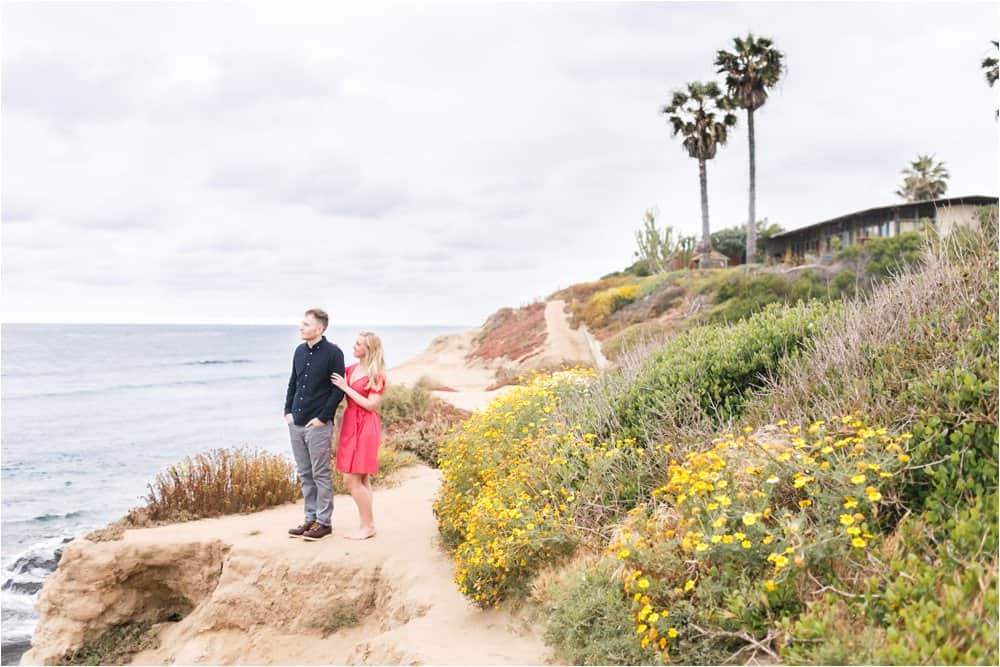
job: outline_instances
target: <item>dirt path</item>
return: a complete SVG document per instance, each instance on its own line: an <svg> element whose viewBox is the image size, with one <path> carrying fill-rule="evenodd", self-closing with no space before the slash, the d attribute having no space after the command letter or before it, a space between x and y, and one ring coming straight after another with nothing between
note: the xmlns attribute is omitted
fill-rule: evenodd
<svg viewBox="0 0 1000 667"><path fill-rule="evenodd" d="M572 329L568 317L565 312L565 302L561 300L554 300L546 303L545 316L547 331L547 337L543 354L559 363L563 360L591 364L603 369L609 365L607 360L601 352L599 342L594 339L583 325L576 329Z"/></svg>
<svg viewBox="0 0 1000 667"><path fill-rule="evenodd" d="M432 503L440 483L440 472L419 465L404 472L401 485L374 493L378 536L359 543L339 536L357 524L356 510L349 496L336 496L334 516L335 535L313 544L288 537L285 530L301 521L301 503L257 513L126 532L124 540L94 544L81 539L68 546L63 564L44 593L46 607L33 652L26 655L26 665L56 655L83 632L96 633L95 623L114 624L116 615L133 618L139 615L129 604L148 611L154 600L169 599L169 591L182 591L196 606L182 621L158 625L158 647L135 655L133 664L544 664L549 653L533 627L504 611L482 611L468 603L452 583L452 562L439 547Z"/></svg>
<svg viewBox="0 0 1000 667"><path fill-rule="evenodd" d="M460 408L471 411L481 410L494 399L508 391L510 387L487 391L487 387L494 384L496 370L502 362L498 361L491 364L480 361L471 361L468 355L474 348L474 340L481 330L477 328L436 338L425 351L388 372L390 383L413 385L422 377L432 378L438 383L456 391L434 391L434 395ZM517 367L520 373L534 369L556 367L568 362L605 368L610 364L601 352L599 343L583 326L572 330L565 312L565 301L554 300L546 303L544 314L546 326L546 339L540 350Z"/></svg>

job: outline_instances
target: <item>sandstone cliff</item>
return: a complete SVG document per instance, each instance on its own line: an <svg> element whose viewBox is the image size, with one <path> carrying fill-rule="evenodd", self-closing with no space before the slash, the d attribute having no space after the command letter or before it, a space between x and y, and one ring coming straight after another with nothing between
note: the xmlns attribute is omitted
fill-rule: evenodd
<svg viewBox="0 0 1000 667"><path fill-rule="evenodd" d="M376 491L375 506L379 535L361 543L334 536L313 544L286 537L285 530L301 520L301 503L257 513L126 532L122 540L96 543L81 539L67 545L57 572L46 582L37 604L41 615L31 650L21 664L58 664L66 655L114 626L137 620L154 624L145 639L148 647L132 657L136 664L541 664L547 652L533 630L513 615L496 611L483 612L469 605L451 583L451 561L438 547L431 505L440 480L438 472L421 466L410 470L399 487ZM345 496L336 497L334 523L341 533L357 523L353 502Z"/></svg>

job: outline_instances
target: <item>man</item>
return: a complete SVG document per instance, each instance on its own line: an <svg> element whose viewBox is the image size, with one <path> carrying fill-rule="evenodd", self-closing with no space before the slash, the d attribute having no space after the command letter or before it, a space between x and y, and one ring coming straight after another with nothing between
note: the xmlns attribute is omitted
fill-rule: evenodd
<svg viewBox="0 0 1000 667"><path fill-rule="evenodd" d="M305 341L295 349L284 409L284 415L289 428L292 449L303 490L305 519L303 524L288 531L291 537L302 537L308 541L316 541L326 537L332 533L333 494L330 461L330 451L335 411L343 396L343 391L333 385L330 378L333 372L343 376L345 368L343 352L338 346L327 341L324 334L329 322L328 314L319 308L305 311L300 327L300 337Z"/></svg>

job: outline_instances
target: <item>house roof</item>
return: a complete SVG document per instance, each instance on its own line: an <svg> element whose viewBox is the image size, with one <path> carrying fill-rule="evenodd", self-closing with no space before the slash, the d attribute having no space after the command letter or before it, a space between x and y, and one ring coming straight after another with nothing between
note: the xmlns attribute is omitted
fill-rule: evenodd
<svg viewBox="0 0 1000 667"><path fill-rule="evenodd" d="M998 198L978 195L945 198L895 204L867 209L851 213L783 232L769 237L770 240L779 239L824 226L832 223L844 221L853 218L881 212L899 211L931 205L936 208L945 206L960 205L986 205L998 203Z"/></svg>

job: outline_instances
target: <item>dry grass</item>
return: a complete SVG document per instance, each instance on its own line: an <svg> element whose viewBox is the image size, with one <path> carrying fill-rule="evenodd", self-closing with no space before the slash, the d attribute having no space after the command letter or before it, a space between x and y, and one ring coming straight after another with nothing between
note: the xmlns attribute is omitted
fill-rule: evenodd
<svg viewBox="0 0 1000 667"><path fill-rule="evenodd" d="M929 370L952 367L957 348L953 341L965 340L970 329L982 324L969 315L984 312L983 294L995 293L997 276L996 228L992 231L971 231L943 241L928 241L922 266L902 273L869 296L847 304L845 313L837 325L815 337L807 353L782 367L761 398L751 404L745 420L750 423L764 423L782 418L790 422L807 421L816 415L845 414L862 411L875 423L890 423L905 428L919 417L922 406L899 402L909 378L925 376Z"/></svg>
<svg viewBox="0 0 1000 667"><path fill-rule="evenodd" d="M148 484L147 505L129 514L137 520L142 516L150 522L178 521L236 513L257 511L273 506L297 500L301 493L293 466L286 457L259 451L240 448L236 449L217 449L185 459L181 465L173 466L157 476L153 483Z"/></svg>

